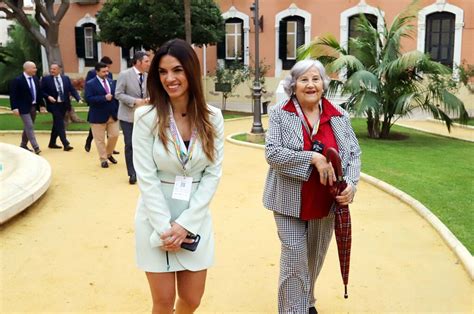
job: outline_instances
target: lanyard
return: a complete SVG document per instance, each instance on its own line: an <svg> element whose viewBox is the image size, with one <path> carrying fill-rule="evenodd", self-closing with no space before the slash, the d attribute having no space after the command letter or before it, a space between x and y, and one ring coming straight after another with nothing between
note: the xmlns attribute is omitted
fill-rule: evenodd
<svg viewBox="0 0 474 314"><path fill-rule="evenodd" d="M305 129L310 136L311 141L313 141L313 137L317 134L319 128L320 120L320 115L317 117L313 125L313 129L311 133L310 128L306 120L303 112L296 98L293 98L292 100L295 106L298 115ZM321 112L322 114L322 109L320 106Z"/></svg>
<svg viewBox="0 0 474 314"><path fill-rule="evenodd" d="M193 129L188 149L186 146L178 130L176 122L174 118L173 113L171 106L170 107L170 129L177 156L183 168L184 173L186 176L186 165L188 161L192 160L193 151L197 136L197 131L195 127Z"/></svg>

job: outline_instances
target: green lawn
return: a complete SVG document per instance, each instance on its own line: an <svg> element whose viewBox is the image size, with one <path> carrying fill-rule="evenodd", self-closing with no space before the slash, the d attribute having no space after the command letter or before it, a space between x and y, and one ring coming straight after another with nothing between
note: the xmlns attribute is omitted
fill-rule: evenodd
<svg viewBox="0 0 474 314"><path fill-rule="evenodd" d="M4 99L5 98L0 98L0 106L9 107L10 107L10 102L8 98ZM71 101L72 106L77 107L81 107L88 106L85 103L81 104L74 100Z"/></svg>
<svg viewBox="0 0 474 314"><path fill-rule="evenodd" d="M474 212L474 144L468 142L431 135L397 126L392 127L392 140L373 140L368 138L366 134L366 123L364 119L354 119L352 123L362 150L362 171L386 182L409 194L429 208L456 236L467 248L470 252L474 253ZM242 141L244 138L235 138Z"/></svg>
<svg viewBox="0 0 474 314"><path fill-rule="evenodd" d="M0 106L9 107L10 107L10 103L8 98L4 99L5 98L0 98Z"/></svg>
<svg viewBox="0 0 474 314"><path fill-rule="evenodd" d="M10 114L2 114L0 117L0 130L23 130L23 125L20 117L17 117ZM48 113L46 114L40 114L38 113L36 118L35 125L35 130L51 130L52 126L52 115ZM68 127L68 131L89 131L89 123L71 123ZM78 112L79 117L86 120L87 116L87 112Z"/></svg>
<svg viewBox="0 0 474 314"><path fill-rule="evenodd" d="M238 134L233 137L233 139L241 141L247 141L247 135L245 134ZM264 145L265 144L265 140L264 139L260 142L255 143L258 144Z"/></svg>
<svg viewBox="0 0 474 314"><path fill-rule="evenodd" d="M23 125L21 119L11 114L2 114L0 117L0 130L23 130ZM51 130L52 126L52 115L48 113L46 114L39 114L38 112L35 124L35 130ZM89 123L71 123L68 128L69 131L89 131ZM224 119L227 119L245 116L249 114L245 114L233 112L223 112ZM87 120L87 112L79 112L77 113L83 120Z"/></svg>
<svg viewBox="0 0 474 314"><path fill-rule="evenodd" d="M469 117L469 120L467 121L467 125L472 126L474 126L474 117ZM460 119L454 119L455 122L460 123L459 120Z"/></svg>

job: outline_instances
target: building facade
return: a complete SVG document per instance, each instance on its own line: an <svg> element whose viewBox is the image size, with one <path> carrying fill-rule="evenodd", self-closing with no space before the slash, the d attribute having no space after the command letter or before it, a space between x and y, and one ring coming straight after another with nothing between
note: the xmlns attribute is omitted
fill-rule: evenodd
<svg viewBox="0 0 474 314"><path fill-rule="evenodd" d="M260 0L260 58L269 68L267 73L264 100L275 101L275 91L279 82L295 62L297 46L308 43L317 36L332 33L346 48L349 38L355 34L354 21L360 14L364 14L374 26L381 27L385 19L389 26L396 16L411 3L411 0L264 0ZM474 64L474 0L421 0L413 38L402 41L404 51L417 50L431 54L432 58L450 66L463 63ZM74 77L84 76L88 69L104 55L111 57L114 62L111 68L112 72L117 73L126 68L131 53L116 46L95 41L94 33L101 32L95 18L96 13L102 6L103 0L84 0L73 2L62 23L60 37L65 72ZM212 76L217 66L225 64L236 59L246 65L254 64L255 31L252 10L253 0L218 0L225 23L226 36L224 40L216 46L196 48L203 69L205 86L209 102L218 104L221 100L221 94L215 91ZM230 109L234 105L251 103L250 82L239 87L233 97L229 98ZM470 94L461 90L461 98L465 100ZM249 105L244 110L252 110Z"/></svg>

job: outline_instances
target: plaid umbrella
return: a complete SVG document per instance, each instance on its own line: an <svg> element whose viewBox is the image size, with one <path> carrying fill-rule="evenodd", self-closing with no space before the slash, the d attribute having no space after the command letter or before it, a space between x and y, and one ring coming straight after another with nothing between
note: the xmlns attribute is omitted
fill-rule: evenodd
<svg viewBox="0 0 474 314"><path fill-rule="evenodd" d="M350 261L351 245L351 219L348 205L342 205L336 204L335 217L335 235L338 249L338 253L342 278L345 286L345 291L344 298L348 298L347 287L348 282ZM347 186L347 184L343 178L341 162L338 152L332 148L328 148L326 151L326 159L331 162L336 174L337 180L330 189L330 192L334 197L340 194Z"/></svg>

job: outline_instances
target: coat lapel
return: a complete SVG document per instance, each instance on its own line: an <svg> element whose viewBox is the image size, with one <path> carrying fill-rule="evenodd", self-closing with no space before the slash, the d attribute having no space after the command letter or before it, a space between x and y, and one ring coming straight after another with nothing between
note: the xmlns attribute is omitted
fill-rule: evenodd
<svg viewBox="0 0 474 314"><path fill-rule="evenodd" d="M302 125L299 117L295 114L297 113L289 112L283 110L282 123L283 133L287 130L291 130L292 132L296 137L297 141L301 144L302 149L304 144L303 137Z"/></svg>
<svg viewBox="0 0 474 314"><path fill-rule="evenodd" d="M347 150L346 148L348 144L346 138L347 138L344 126L344 116L335 116L330 119L330 123L337 143L339 149L339 153L341 160L342 164L342 168L345 169L348 163L348 157Z"/></svg>

